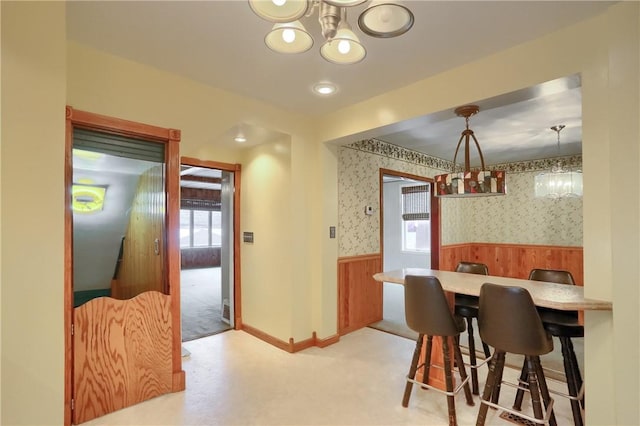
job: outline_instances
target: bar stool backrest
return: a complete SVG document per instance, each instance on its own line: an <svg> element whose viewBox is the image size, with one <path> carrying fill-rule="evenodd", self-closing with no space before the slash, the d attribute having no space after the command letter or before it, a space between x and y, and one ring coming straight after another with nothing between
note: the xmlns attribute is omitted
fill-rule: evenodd
<svg viewBox="0 0 640 426"><path fill-rule="evenodd" d="M529 280L551 282L571 285L575 285L575 282L571 273L571 272L563 270L539 269L532 269L529 276Z"/></svg>
<svg viewBox="0 0 640 426"><path fill-rule="evenodd" d="M464 328L464 324L458 324L455 320L445 296L441 284L437 278L433 276L417 276L407 275L405 278L404 295L405 299L405 316L407 324L411 329L419 333L431 336L454 336L460 333Z"/></svg>
<svg viewBox="0 0 640 426"><path fill-rule="evenodd" d="M464 262L459 262L456 268L456 272L470 273L475 274L485 275L489 275L488 266L482 263L467 262L463 261Z"/></svg>
<svg viewBox="0 0 640 426"><path fill-rule="evenodd" d="M536 307L528 291L524 288L512 286L503 286L485 282L480 289L479 314L478 321L481 339L489 345L506 352L534 356L548 353L553 350L553 344L551 336L544 328Z"/></svg>

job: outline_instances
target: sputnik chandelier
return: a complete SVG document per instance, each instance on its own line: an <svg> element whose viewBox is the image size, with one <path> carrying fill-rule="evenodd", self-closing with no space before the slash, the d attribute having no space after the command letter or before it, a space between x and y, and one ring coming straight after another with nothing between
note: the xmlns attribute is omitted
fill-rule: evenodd
<svg viewBox="0 0 640 426"><path fill-rule="evenodd" d="M313 38L298 19L309 17L317 10L319 22L324 40L320 50L321 56L328 61L337 64L356 64L366 57L366 49L352 29L347 20L347 9L364 3L368 0L249 0L250 7L258 16L275 24L265 38L265 43L271 50L281 53L301 53L310 49L314 43ZM362 32L372 37L381 38L395 37L404 34L414 25L414 15L409 9L395 1L385 0L372 0L370 4L358 17L358 26Z"/></svg>

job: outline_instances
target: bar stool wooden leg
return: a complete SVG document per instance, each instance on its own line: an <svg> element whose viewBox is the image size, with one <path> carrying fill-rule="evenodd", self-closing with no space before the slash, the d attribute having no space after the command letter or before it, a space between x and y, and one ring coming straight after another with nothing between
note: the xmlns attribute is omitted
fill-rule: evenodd
<svg viewBox="0 0 640 426"><path fill-rule="evenodd" d="M478 376L476 368L475 368L477 364L475 346L474 331L472 323L472 318L466 318L467 326L468 343L470 364L471 366L471 380L472 384L473 394L478 395L479 393Z"/></svg>
<svg viewBox="0 0 640 426"><path fill-rule="evenodd" d="M498 370L498 375L496 378L495 389L493 393L492 392L492 397L491 401L495 404L498 404L500 393L502 383L503 373L503 369L505 360L503 355L502 360L502 366L503 367Z"/></svg>
<svg viewBox="0 0 640 426"><path fill-rule="evenodd" d="M466 380L468 376L465 369L461 351L459 345L455 343L454 348L454 353L458 367L460 376L462 381ZM467 405L471 406L475 405L473 399L470 387L468 381L464 386L465 397L466 399Z"/></svg>
<svg viewBox="0 0 640 426"><path fill-rule="evenodd" d="M569 348L570 358L574 367L573 371L575 372L575 379L576 387L578 394L579 394L583 386L583 382L578 362L572 342L571 338L567 338L567 347ZM585 407L585 404L584 393L583 393L580 402L583 411Z"/></svg>
<svg viewBox="0 0 640 426"><path fill-rule="evenodd" d="M423 334L419 334L416 346L408 374L408 378L414 378L416 373L424 336ZM408 405L411 394L413 383L409 381L407 381L403 398L402 405L404 407L408 407Z"/></svg>
<svg viewBox="0 0 640 426"><path fill-rule="evenodd" d="M540 393L540 387L537 376L536 372L537 370L534 363L532 356L526 356L527 370L529 389L531 396L533 412L536 419L543 419L543 412Z"/></svg>
<svg viewBox="0 0 640 426"><path fill-rule="evenodd" d="M523 361L523 365L521 370L521 374L518 381L519 385L526 388L528 387L527 378L526 357ZM519 388L516 393L516 396L514 402L513 409L520 411L521 410L524 393L524 390Z"/></svg>
<svg viewBox="0 0 640 426"><path fill-rule="evenodd" d="M482 401L491 401L492 394L495 390L495 386L497 377L497 370L500 365L504 366L504 359L505 353L501 351L495 350L493 357L489 363L489 370L485 384L480 407L476 423L476 426L484 426L489 406L483 403ZM499 362L502 357L503 363Z"/></svg>
<svg viewBox="0 0 640 426"><path fill-rule="evenodd" d="M582 381L580 375L579 368L571 340L569 337L560 336L564 366L568 390L570 397L577 397ZM575 426L583 426L580 401L571 398L570 402Z"/></svg>
<svg viewBox="0 0 640 426"><path fill-rule="evenodd" d="M451 362L449 343L449 339L443 337L442 341L443 353L443 359L445 376L446 390L448 392L453 392L453 382ZM450 426L457 426L455 404L455 399L453 395L447 395L448 414Z"/></svg>
<svg viewBox="0 0 640 426"><path fill-rule="evenodd" d="M491 355L489 346L484 342L482 342L483 350L486 358L489 358L490 356Z"/></svg>
<svg viewBox="0 0 640 426"><path fill-rule="evenodd" d="M433 345L433 336L427 336L427 341L425 351L424 371L423 376L423 383L428 384L428 381L430 373L431 361L431 357Z"/></svg>
<svg viewBox="0 0 640 426"><path fill-rule="evenodd" d="M542 398L546 410L548 410L550 406L551 396L547 385L546 380L539 356L534 357L535 365L535 369L538 380L539 385ZM551 411L549 422L549 426L556 426L556 422L555 413Z"/></svg>

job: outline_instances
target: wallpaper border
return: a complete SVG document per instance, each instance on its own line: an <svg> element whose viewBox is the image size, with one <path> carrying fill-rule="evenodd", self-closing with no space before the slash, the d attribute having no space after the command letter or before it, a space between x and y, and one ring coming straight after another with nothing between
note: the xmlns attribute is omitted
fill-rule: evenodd
<svg viewBox="0 0 640 426"><path fill-rule="evenodd" d="M361 140L345 146L345 147L380 155L390 158L401 160L428 167L445 171L450 171L453 167L453 162L445 160L405 148L377 139L372 138ZM582 155L569 156L541 159L510 163L504 163L485 166L489 170L503 170L509 172L525 172L550 170L559 160L567 167L573 170L581 170L582 166Z"/></svg>

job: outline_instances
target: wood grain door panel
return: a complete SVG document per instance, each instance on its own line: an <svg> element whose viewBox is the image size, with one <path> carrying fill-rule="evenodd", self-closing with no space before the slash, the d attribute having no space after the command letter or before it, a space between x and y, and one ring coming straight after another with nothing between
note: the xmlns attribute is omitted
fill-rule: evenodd
<svg viewBox="0 0 640 426"><path fill-rule="evenodd" d="M172 391L172 324L170 296L153 291L143 293L132 299L120 300L104 297L92 300L74 310L74 396L75 406L73 423L78 424L120 409Z"/></svg>

